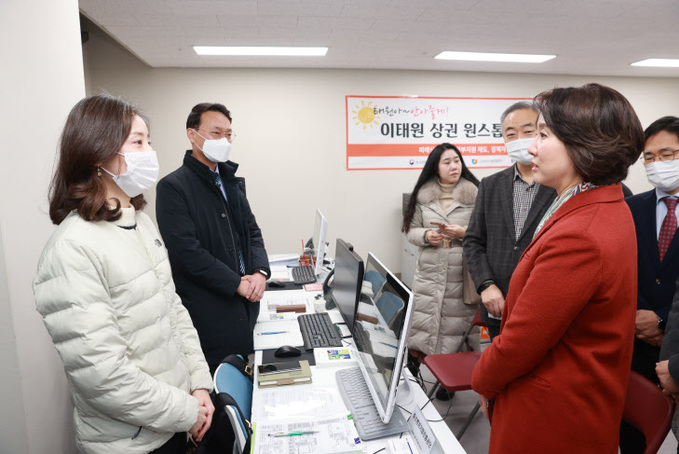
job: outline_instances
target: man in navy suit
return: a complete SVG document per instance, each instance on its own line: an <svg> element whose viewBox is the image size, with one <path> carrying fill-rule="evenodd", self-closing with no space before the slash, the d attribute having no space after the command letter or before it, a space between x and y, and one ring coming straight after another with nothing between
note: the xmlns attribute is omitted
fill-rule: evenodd
<svg viewBox="0 0 679 454"><path fill-rule="evenodd" d="M471 277L482 301L481 312L482 319L487 325L491 340L499 334L502 312L511 277L521 255L532 239L535 229L556 195L556 190L534 183L531 161L533 157L526 150L537 134L536 124L538 113L530 103L518 102L507 108L501 117L502 132L508 154L516 163L509 168L483 179L480 185L475 204L463 243L463 253Z"/></svg>
<svg viewBox="0 0 679 454"><path fill-rule="evenodd" d="M645 131L646 141L642 157L648 179L655 189L626 199L634 219L637 236L638 266L638 285L636 327L633 359L631 369L658 384L655 368L658 361L666 323L675 291L675 282L679 274L679 235L675 235L677 224L677 198L679 194L679 118L667 116L653 122ZM645 442L640 432L636 431L637 436L631 435L631 426L622 425L620 446L623 454L644 452Z"/></svg>

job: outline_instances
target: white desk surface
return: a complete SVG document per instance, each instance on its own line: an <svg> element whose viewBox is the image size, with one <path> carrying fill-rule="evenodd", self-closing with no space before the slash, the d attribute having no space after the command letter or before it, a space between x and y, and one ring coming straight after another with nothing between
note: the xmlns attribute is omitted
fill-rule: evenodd
<svg viewBox="0 0 679 454"><path fill-rule="evenodd" d="M436 438L436 442L433 447L431 453L438 453L465 454L464 450L432 404L428 402L427 396L416 383L410 382L411 393L404 406L406 410L411 411L415 405L420 407ZM263 392L275 389L281 390L294 388L311 390L336 389L335 374L339 366L311 366L313 383L288 387L259 389L255 376L252 405L252 423L265 422L269 420L263 407ZM387 438L363 442L364 453L372 454L387 446ZM266 301L271 295L282 296L290 291L280 291L266 292L261 304L261 312L268 312ZM334 309L329 312L332 320L336 322L342 321L338 310ZM262 351L258 349L255 353L255 365L262 365ZM403 371L406 380L413 380L412 376L406 367ZM337 412L348 412L340 398L338 404L343 408L337 408ZM278 323L275 321L266 321L267 325ZM256 443L253 452L258 453ZM356 365L351 363L345 366L350 367ZM380 453L388 454L386 449ZM258 368L255 366L255 375ZM409 414L403 413L406 418ZM312 298L314 293L309 293ZM271 335L274 340L276 335ZM260 320L264 319L260 315Z"/></svg>

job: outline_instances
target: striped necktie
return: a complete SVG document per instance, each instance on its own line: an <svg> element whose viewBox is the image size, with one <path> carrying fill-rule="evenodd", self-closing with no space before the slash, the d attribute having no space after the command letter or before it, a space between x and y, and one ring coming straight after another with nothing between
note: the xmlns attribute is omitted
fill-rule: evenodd
<svg viewBox="0 0 679 454"><path fill-rule="evenodd" d="M220 191L225 198L226 199L226 194L224 189L222 185L221 179L219 173L213 172L212 176L215 185ZM240 273L244 276L246 274L245 270L244 259L241 248L236 245L237 250L238 254L239 268ZM226 200L227 204L228 204L228 200Z"/></svg>

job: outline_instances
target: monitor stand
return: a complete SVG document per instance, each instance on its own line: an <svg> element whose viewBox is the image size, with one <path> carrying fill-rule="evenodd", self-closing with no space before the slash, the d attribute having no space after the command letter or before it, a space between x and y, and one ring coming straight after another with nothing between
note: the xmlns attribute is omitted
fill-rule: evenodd
<svg viewBox="0 0 679 454"><path fill-rule="evenodd" d="M411 384L409 379L410 375L405 373L405 367L401 374L401 380L398 386L396 394L396 405L404 408L408 408L414 400L414 395L411 389L412 384Z"/></svg>

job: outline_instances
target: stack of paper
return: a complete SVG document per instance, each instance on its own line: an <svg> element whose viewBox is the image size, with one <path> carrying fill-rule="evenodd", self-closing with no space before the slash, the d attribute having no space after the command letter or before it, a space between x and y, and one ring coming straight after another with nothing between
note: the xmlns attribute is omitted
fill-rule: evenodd
<svg viewBox="0 0 679 454"><path fill-rule="evenodd" d="M348 453L362 453L363 451L360 439L353 423L346 414L332 417L326 417L314 420L286 422L277 422L257 423L254 430L255 434L255 446L259 453L264 454L297 453L333 454Z"/></svg>

